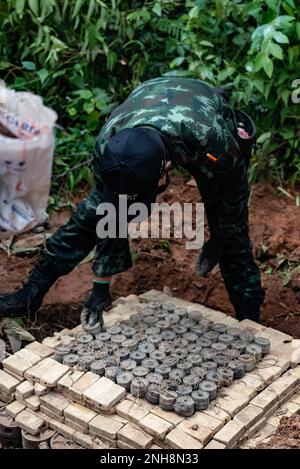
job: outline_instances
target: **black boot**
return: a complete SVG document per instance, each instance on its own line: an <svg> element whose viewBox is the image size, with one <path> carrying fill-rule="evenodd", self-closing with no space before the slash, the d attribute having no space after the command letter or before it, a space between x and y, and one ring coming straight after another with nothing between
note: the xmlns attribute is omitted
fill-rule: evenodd
<svg viewBox="0 0 300 469"><path fill-rule="evenodd" d="M245 319L248 319L258 323L260 323L260 310L258 309L253 310L249 309L250 310L246 310L238 311L236 315L238 320L241 321Z"/></svg>
<svg viewBox="0 0 300 469"><path fill-rule="evenodd" d="M26 316L37 311L41 306L44 296L55 282L59 276L59 275L51 273L42 266L38 265L32 271L23 287L13 293L8 293L0 296L0 317L9 317Z"/></svg>

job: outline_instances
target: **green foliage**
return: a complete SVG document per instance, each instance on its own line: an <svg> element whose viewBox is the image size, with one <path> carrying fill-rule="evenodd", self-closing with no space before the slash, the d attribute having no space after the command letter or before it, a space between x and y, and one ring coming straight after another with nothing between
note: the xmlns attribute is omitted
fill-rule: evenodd
<svg viewBox="0 0 300 469"><path fill-rule="evenodd" d="M63 188L63 181L71 190L83 182L90 182L91 176L88 166L95 137L108 114L142 80L165 74L195 77L223 87L231 91L233 104L249 111L257 121L259 140L250 173L251 180L257 180L270 175L280 182L288 176L295 184L300 175L299 146L300 142L299 105L291 101L294 80L300 79L300 12L297 0L176 0L9 0L0 3L0 76L10 86L18 90L29 89L45 98L46 103L57 110L60 124L66 129L59 131L54 170L55 180Z"/></svg>

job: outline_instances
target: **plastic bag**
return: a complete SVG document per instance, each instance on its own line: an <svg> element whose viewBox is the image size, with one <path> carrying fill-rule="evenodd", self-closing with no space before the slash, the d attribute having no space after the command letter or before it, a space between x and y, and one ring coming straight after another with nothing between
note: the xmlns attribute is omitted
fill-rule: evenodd
<svg viewBox="0 0 300 469"><path fill-rule="evenodd" d="M46 211L50 187L54 147L54 126L58 115L52 110L44 106L40 97L28 92L17 92L1 87L0 92L2 99L0 103L0 239L4 239L31 229L35 226L44 222L47 218Z"/></svg>

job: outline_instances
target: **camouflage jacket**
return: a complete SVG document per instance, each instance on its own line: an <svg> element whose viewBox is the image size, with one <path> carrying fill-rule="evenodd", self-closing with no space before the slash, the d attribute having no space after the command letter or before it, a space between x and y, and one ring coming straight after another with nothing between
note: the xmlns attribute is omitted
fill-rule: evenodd
<svg viewBox="0 0 300 469"><path fill-rule="evenodd" d="M229 105L213 87L200 80L185 78L170 77L166 76L146 81L136 88L121 105L114 110L103 127L97 139L94 155L94 170L97 174L97 167L100 163L102 153L109 138L124 128L130 128L138 126L150 126L158 130L166 141L171 161L185 167L194 175L201 173L210 178L216 178L220 183L220 222L217 231L223 236L229 235L235 228L240 211L240 199L243 195L242 187L245 182L245 169L243 159L236 140L237 134L233 111Z"/></svg>

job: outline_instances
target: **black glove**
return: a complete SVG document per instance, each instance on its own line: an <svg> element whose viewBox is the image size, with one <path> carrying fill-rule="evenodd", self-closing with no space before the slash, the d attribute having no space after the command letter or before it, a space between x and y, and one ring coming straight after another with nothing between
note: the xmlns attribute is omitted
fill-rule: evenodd
<svg viewBox="0 0 300 469"><path fill-rule="evenodd" d="M203 246L202 250L199 255L196 262L196 271L197 275L205 277L218 263L222 254L223 250L224 241L222 239L215 236L211 236L211 237Z"/></svg>
<svg viewBox="0 0 300 469"><path fill-rule="evenodd" d="M99 324L99 331L104 330L103 317L103 313L104 309L108 306L110 302L110 298L109 291L110 283L103 283L95 281L94 282L92 291L84 304L84 306L81 315L81 322L84 329L88 329L95 326Z"/></svg>

